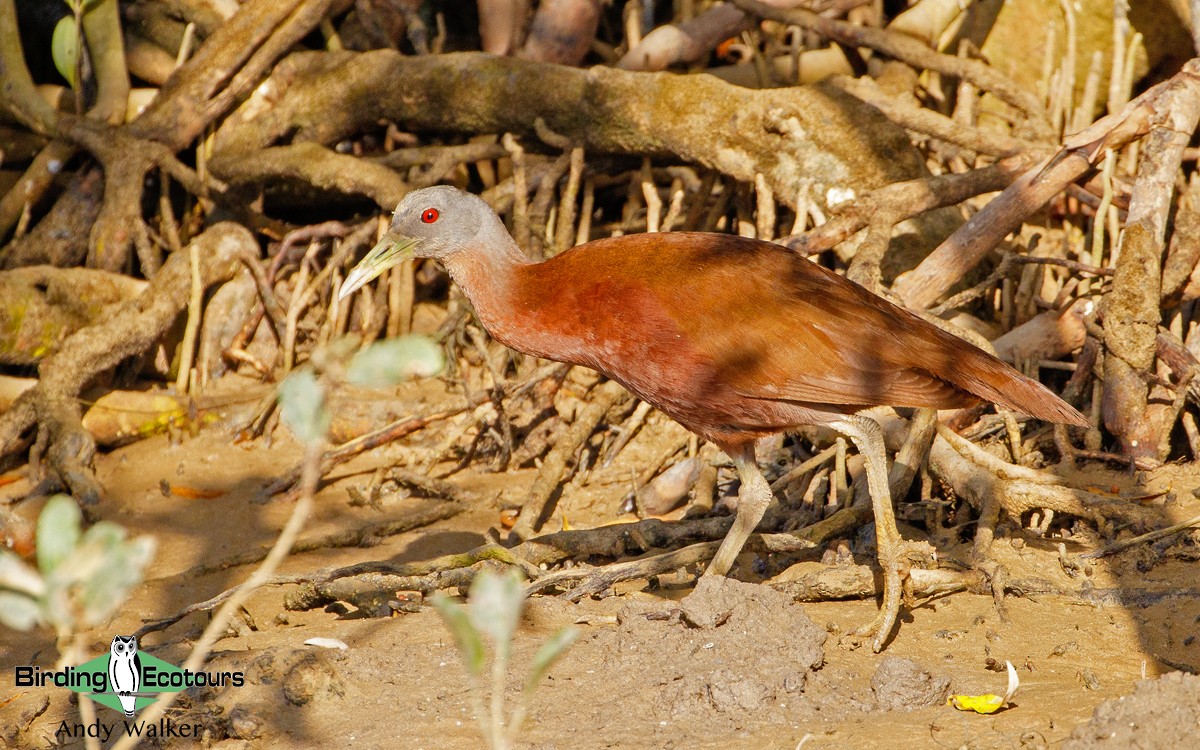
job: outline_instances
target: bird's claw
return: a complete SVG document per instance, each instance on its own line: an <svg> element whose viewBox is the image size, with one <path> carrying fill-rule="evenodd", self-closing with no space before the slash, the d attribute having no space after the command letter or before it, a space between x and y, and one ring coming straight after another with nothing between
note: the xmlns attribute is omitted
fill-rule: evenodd
<svg viewBox="0 0 1200 750"><path fill-rule="evenodd" d="M853 632L854 636L863 638L872 637L872 650L876 653L881 652L897 621L902 599L908 607L913 606L914 598L910 575L911 568L914 563L924 564L936 559L936 551L929 543L921 541L899 540L879 546L878 561L883 573L883 594L880 611L872 621Z"/></svg>

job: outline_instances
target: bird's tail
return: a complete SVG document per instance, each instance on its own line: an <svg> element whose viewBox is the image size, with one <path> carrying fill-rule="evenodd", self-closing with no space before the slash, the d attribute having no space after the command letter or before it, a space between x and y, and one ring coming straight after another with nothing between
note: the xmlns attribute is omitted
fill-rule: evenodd
<svg viewBox="0 0 1200 750"><path fill-rule="evenodd" d="M1047 421L1085 427L1091 425L1087 418L1040 383L1023 375L1015 369L997 358L981 350L964 353L950 370L942 375L946 380L982 399L996 403L1018 412Z"/></svg>

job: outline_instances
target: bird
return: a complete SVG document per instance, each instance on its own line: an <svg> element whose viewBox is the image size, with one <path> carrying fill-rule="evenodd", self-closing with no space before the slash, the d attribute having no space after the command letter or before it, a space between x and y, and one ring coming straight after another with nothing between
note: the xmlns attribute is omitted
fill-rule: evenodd
<svg viewBox="0 0 1200 750"><path fill-rule="evenodd" d="M111 641L108 671L111 691L117 695L126 717L131 718L135 713L137 696L141 683L141 661L138 653L136 636L117 636Z"/></svg>
<svg viewBox="0 0 1200 750"><path fill-rule="evenodd" d="M772 499L770 486L756 463L755 442L762 437L806 426L827 426L849 438L863 456L876 527L877 559L884 572L884 603L875 619L856 632L881 651L897 619L903 578L913 549L898 534L890 495L886 454L880 424L863 411L875 406L957 408L988 401L1042 420L1087 427L1088 420L1044 386L979 348L779 244L721 233L677 232L635 234L589 241L540 262L532 262L519 248L496 213L480 197L447 185L410 191L396 206L389 229L347 276L338 293L344 299L394 265L412 257L437 259L470 301L482 326L500 343L528 355L591 368L617 382L729 456L741 481L735 518L704 573L726 576Z"/></svg>

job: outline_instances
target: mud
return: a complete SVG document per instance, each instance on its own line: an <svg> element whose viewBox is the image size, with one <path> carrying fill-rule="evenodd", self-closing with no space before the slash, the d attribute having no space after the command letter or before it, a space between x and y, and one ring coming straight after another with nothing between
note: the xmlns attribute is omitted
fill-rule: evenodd
<svg viewBox="0 0 1200 750"><path fill-rule="evenodd" d="M1009 523L1000 529L993 550L1014 577L1039 575L1066 593L1007 598L1003 618L989 596L958 593L907 609L884 655L877 655L846 634L873 618L877 605L869 600L798 604L762 583L694 577L695 571L617 585L613 596L574 604L542 596L529 601L516 638L506 697L515 701L533 653L557 629L573 624L582 634L534 692L518 748L811 748L989 748L1188 747L1200 733L1199 679L1168 673L1200 667L1195 546L1187 535L1087 562L1074 578L1057 561L1060 541L1073 557L1102 543L1085 525L1066 539L1045 539ZM151 744L232 748L396 747L435 750L482 747L462 660L437 614L430 609L383 619L362 619L333 611L285 612L285 586L255 593L218 646L206 670L243 670L245 685L190 690L168 714L173 721L202 726L202 740L166 739ZM285 502L262 500L262 488L296 461L299 450L282 435L273 445L233 446L221 431L207 430L177 446L156 437L98 457L99 477L110 492L98 515L160 540L150 577L111 623L88 634L88 653L100 655L112 639L243 581L250 568L221 562L272 542L291 509ZM411 561L471 549L498 523L501 508L518 503L534 478L533 470L463 472L451 479L479 499L469 511L426 528L372 541L371 547L317 550L289 557L284 572L300 572L370 560ZM55 732L79 716L68 691L55 688L13 689L12 668L18 664L53 665L57 655L52 633L0 633L0 744L11 747L83 746ZM375 508L352 503L346 488L363 484L378 465L422 455L442 437L436 430L340 467L320 494L305 539L398 518L431 500L393 496ZM611 467L564 491L560 511L577 528L615 520L635 469L680 436L676 425L653 419ZM1023 684L1008 708L989 717L959 712L945 704L946 693L1004 693L1003 661L1015 664ZM142 640L141 648L174 664L182 662L209 617L198 613ZM1184 517L1200 513L1200 504L1182 491L1190 476L1176 469L1163 477L1184 499L1170 513ZM966 549L940 537L943 565L955 565ZM163 484L206 490L190 498L163 492ZM340 640L346 649L304 645L314 637ZM20 498L29 486L19 483L2 488L2 498ZM13 504L18 515L36 519L38 503ZM102 721L119 721L117 714L100 707Z"/></svg>

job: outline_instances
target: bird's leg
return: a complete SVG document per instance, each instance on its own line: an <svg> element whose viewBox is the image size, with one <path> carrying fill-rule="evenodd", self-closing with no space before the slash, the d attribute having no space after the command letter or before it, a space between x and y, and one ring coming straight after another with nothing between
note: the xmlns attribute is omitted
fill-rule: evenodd
<svg viewBox="0 0 1200 750"><path fill-rule="evenodd" d="M741 483L735 520L705 572L705 575L726 575L729 571L748 538L755 530L772 498L771 488L756 463L753 442L732 450L726 449L736 467Z"/></svg>
<svg viewBox="0 0 1200 750"><path fill-rule="evenodd" d="M864 459L869 492L871 498L876 530L878 560L884 576L884 589L881 610L872 622L856 631L856 636L874 636L872 647L875 652L881 651L897 620L902 593L902 585L907 582L910 562L906 543L901 537L896 525L889 484L886 452L881 428L875 420L861 415L849 415L829 425L852 439Z"/></svg>

